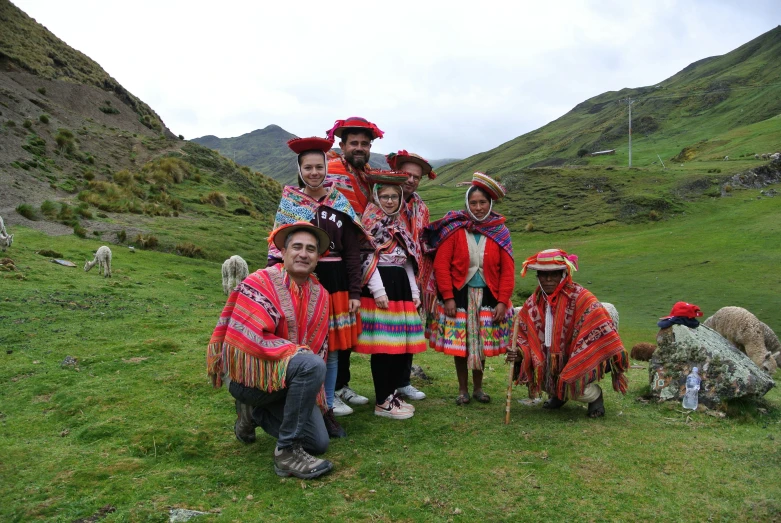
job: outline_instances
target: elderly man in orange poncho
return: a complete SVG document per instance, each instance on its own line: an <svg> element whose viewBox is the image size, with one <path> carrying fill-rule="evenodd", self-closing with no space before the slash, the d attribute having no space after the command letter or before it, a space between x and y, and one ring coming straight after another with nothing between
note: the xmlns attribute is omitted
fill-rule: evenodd
<svg viewBox="0 0 781 523"><path fill-rule="evenodd" d="M614 390L625 394L627 387L626 371L629 365L628 355L608 313L593 294L572 280L571 273L576 270L577 257L558 249L550 249L538 253L524 261L521 276L529 269L536 270L539 286L520 309L518 337L513 349L507 351L507 361L516 362L516 384L526 384L532 396L543 390L551 396L542 406L548 409L559 409L570 399L588 404L587 417L597 418L605 415L602 390L595 382L601 379L606 372L611 372Z"/></svg>

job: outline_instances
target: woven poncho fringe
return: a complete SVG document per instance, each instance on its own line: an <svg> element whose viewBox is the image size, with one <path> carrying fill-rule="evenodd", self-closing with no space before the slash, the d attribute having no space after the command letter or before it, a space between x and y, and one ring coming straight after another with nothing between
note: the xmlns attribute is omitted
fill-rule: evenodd
<svg viewBox="0 0 781 523"><path fill-rule="evenodd" d="M325 358L327 354L328 314L328 294L312 275L301 287L295 284L281 266L277 265L251 274L230 294L207 348L207 372L214 387L220 387L226 373L232 381L268 392L279 390L285 387L285 376L289 360L298 350L307 349Z"/></svg>
<svg viewBox="0 0 781 523"><path fill-rule="evenodd" d="M532 395L544 390L560 399L579 398L589 383L600 380L609 368L614 390L625 394L628 386L625 373L629 367L629 358L607 312L592 293L574 282L567 276L563 285L551 302L553 321L551 348L544 348L545 332L544 317L547 304L539 289L527 299L520 311L520 321L517 341L522 358L520 374L516 383L527 385Z"/></svg>

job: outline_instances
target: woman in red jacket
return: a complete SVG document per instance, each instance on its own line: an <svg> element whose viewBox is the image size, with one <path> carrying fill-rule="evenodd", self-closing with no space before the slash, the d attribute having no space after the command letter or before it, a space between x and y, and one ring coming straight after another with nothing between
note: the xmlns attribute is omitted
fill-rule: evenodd
<svg viewBox="0 0 781 523"><path fill-rule="evenodd" d="M492 211L493 202L502 198L506 192L501 185L482 173L474 173L472 183L466 193L466 211L451 211L443 218L427 226L423 234L424 247L428 254L435 252L434 271L438 293L436 308L427 326L427 335L431 348L454 357L459 384L459 394L455 403L462 405L470 401L468 390L468 371L472 370L473 396L478 402L489 403L490 397L481 389L485 358L505 353L509 344L512 309L511 299L515 281L513 253L510 235L504 217Z"/></svg>

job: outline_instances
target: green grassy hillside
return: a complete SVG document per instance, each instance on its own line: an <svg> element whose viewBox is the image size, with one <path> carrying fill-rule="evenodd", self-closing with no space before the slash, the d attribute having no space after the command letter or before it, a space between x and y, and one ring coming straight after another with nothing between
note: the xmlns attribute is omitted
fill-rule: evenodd
<svg viewBox="0 0 781 523"><path fill-rule="evenodd" d="M308 482L277 478L272 469L273 439L259 432L256 444L243 445L233 438L234 406L226 390L211 390L205 375L205 347L223 304L219 261L185 258L155 251L128 252L115 246L111 280L79 268L101 242L68 236L53 237L19 226L15 244L5 253L16 269L0 272L0 344L3 348L0 373L0 475L0 520L13 522L88 518L107 505L115 509L104 521L167 521L170 507L212 512L203 521L290 521L333 520L430 521L527 519L529 512L544 520L676 520L696 506L699 520L771 521L781 516L781 487L778 483L781 392L774 388L760 401L739 401L725 407L726 419L681 411L679 403L647 404L635 400L649 390L646 364L630 370L628 395L605 392L606 419L586 420L583 407L571 403L555 413L518 404L527 395L521 387L514 390L511 425L503 425L506 368L499 359L489 359L484 385L494 402L455 407L457 384L452 359L429 351L414 358L434 381L414 383L428 394L410 421L376 419L368 406L341 420L349 438L333 441L326 457L336 463L333 474ZM709 315L724 305L746 306L777 331L781 332L781 278L776 271L781 254L781 225L777 217L778 201L753 190L735 190L732 197L692 202L686 213L652 224L607 224L571 232L513 234L517 263L536 250L557 246L579 255L581 269L575 276L601 299L616 304L621 316L620 331L625 345L654 340L657 320L678 300L695 302ZM238 229L247 217L221 219L193 212L188 230L211 242L255 249L252 236ZM367 395L372 388L368 357L353 355L353 387ZM53 249L80 266L63 268L35 251ZM533 277L518 280L516 295L527 295L534 287ZM69 355L77 364L63 364Z"/></svg>
<svg viewBox="0 0 781 523"><path fill-rule="evenodd" d="M633 142L633 167L650 167L661 160L667 163L710 162L728 156L733 160L781 150L781 119L776 118L781 112L781 27L777 27L726 55L708 58L694 63L672 77L653 86L604 93L579 104L569 112L551 123L490 150L444 167L435 183L445 183L465 179L477 170L506 179L527 167L575 165L628 165L628 106L619 100L632 98ZM597 158L579 158L578 151L591 152L616 148L617 155Z"/></svg>

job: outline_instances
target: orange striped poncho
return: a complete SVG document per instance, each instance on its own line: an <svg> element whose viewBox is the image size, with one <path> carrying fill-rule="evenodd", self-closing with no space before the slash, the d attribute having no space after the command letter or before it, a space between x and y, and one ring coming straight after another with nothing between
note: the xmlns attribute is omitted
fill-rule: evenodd
<svg viewBox="0 0 781 523"><path fill-rule="evenodd" d="M343 156L340 155L335 157L329 157L326 180L328 182L333 182L335 188L345 196L356 214L362 215L371 198L371 185L364 172L356 169L349 165Z"/></svg>
<svg viewBox="0 0 781 523"><path fill-rule="evenodd" d="M308 349L326 359L328 349L327 338L329 330L329 294L313 275L302 285L297 285L280 264L259 270L248 276L229 296L207 348L207 372L214 386L220 387L226 374L234 381L269 393L286 387L285 376L289 360L301 349Z"/></svg>
<svg viewBox="0 0 781 523"><path fill-rule="evenodd" d="M629 358L607 312L591 292L572 281L571 276L567 275L564 281L550 297L553 322L552 347L544 347L546 301L539 288L526 300L519 313L518 349L522 358L520 372L516 383L528 385L530 393L538 393L541 389L563 400L579 398L588 384L601 379L606 371L611 371L614 390L626 394L627 382L625 374L629 367Z"/></svg>

